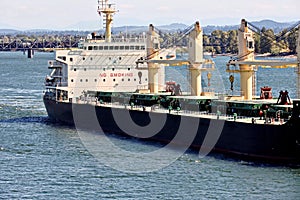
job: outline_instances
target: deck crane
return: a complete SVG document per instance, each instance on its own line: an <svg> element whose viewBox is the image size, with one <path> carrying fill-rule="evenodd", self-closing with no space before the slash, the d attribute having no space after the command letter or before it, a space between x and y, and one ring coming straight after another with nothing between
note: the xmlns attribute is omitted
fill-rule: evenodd
<svg viewBox="0 0 300 200"><path fill-rule="evenodd" d="M187 65L190 73L191 96L200 96L204 93L202 92L201 79L201 75L203 71L209 71L214 69L214 63L210 60L205 60L203 57L203 31L201 27L199 22L196 23L186 28L183 32L182 36L174 42L176 43L188 35L189 40L187 48L189 57L186 59L177 60L166 59L162 59L161 54L164 50L161 50L157 32L152 24L149 26L149 30L147 34L147 55L146 59L141 60L137 62L147 62L148 66L149 87L151 93L158 93L158 87L157 83L158 77L158 70L161 64L170 66L177 65Z"/></svg>
<svg viewBox="0 0 300 200"><path fill-rule="evenodd" d="M300 31L298 31L297 52L297 61L264 60L255 60L254 56L254 52L255 48L253 35L253 29L257 29L254 32L260 32L259 29L248 22L244 19L242 19L240 27L238 31L238 51L239 49L238 58L231 60L227 63L227 67L226 71L230 73L240 73L241 84L242 98L246 100L253 100L253 86L254 72L257 66L267 66L273 68L280 68L295 67L297 68L296 72L298 76L297 85L297 94L300 99ZM292 27L294 28L289 29L289 32L297 28L300 24L298 23ZM279 41L285 34L276 38L276 41ZM249 25L253 27L251 29ZM234 68L230 67L234 65ZM238 69L235 68L238 66Z"/></svg>

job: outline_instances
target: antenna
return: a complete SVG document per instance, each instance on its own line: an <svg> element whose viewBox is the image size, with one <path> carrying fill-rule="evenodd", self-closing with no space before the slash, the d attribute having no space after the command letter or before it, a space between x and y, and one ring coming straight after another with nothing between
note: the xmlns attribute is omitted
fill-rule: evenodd
<svg viewBox="0 0 300 200"><path fill-rule="evenodd" d="M106 42L111 42L111 29L113 20L113 16L117 11L115 7L115 4L111 4L107 2L110 0L98 0L98 10L97 10L99 15L103 14L103 20L106 28L105 29L105 36Z"/></svg>

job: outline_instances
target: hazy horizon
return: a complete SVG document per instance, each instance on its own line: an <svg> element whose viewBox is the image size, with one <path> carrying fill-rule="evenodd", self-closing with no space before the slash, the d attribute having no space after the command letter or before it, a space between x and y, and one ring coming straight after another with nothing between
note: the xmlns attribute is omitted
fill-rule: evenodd
<svg viewBox="0 0 300 200"><path fill-rule="evenodd" d="M236 0L229 1L225 0L220 0L212 5L211 1L198 1L186 0L183 5L179 0L172 0L158 1L160 0L145 1L131 0L130 2L126 2L119 0L111 0L110 3L116 3L116 6L119 11L115 16L114 27L127 26L146 26L151 23L155 24L156 26L174 23L181 23L189 25L199 20L202 26L213 25L217 26L230 25L237 25L242 18L252 21L259 21L269 19L278 22L286 22L299 21L299 12L300 2L295 0L288 0L284 1L274 0L268 0L264 1L254 0L250 1ZM54 0L48 1L32 0L28 1L20 0L14 0L13 3L9 0L2 0L1 5L4 8L0 17L0 28L24 30L39 29L65 30L69 27L80 29L81 24L86 23L90 23L91 29L98 28L102 28L102 24L101 19L97 12L97 0Z"/></svg>

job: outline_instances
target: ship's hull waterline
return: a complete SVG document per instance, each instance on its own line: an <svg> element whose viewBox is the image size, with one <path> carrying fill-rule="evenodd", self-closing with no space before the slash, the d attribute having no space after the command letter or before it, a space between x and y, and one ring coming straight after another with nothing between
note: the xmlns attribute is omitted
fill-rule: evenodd
<svg viewBox="0 0 300 200"><path fill-rule="evenodd" d="M131 130L123 131L118 125L114 118L117 116L124 116L129 112L132 120L139 126L146 126L150 123L149 112L145 111L133 110L115 107L99 106L88 104L76 104L53 101L55 100L44 99L44 103L48 113L49 118L54 121L76 126L78 128L86 128L92 130L102 130L106 133L113 133L130 136L127 132L131 131L130 135L133 133L139 138L147 138L145 140L149 140L158 141L164 143L174 142L179 146L185 146L189 143L187 134L192 134L188 132L181 133L180 123L184 122L186 127L196 127L196 133L191 145L188 147L198 149L207 147L202 144L210 128L210 135L214 130L214 124L216 127L216 135L220 134L218 139L211 152L216 152L225 154L247 160L296 166L300 166L300 145L298 142L297 130L299 130L299 123L287 123L283 125L257 124L242 123L231 121L179 115L175 112L170 114L165 114L152 112L151 117L159 118L166 117L166 121L160 131L156 134L150 137L145 136L142 132L137 133L133 126ZM92 119L96 117L96 123Z"/></svg>

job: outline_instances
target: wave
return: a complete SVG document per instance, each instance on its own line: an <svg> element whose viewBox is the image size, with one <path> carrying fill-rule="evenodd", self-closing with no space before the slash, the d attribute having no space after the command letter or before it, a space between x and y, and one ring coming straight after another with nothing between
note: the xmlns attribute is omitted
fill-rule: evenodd
<svg viewBox="0 0 300 200"><path fill-rule="evenodd" d="M37 116L33 117L22 117L18 118L4 119L1 120L0 118L0 123L39 123L46 124L51 123L51 121L48 117L44 116Z"/></svg>

